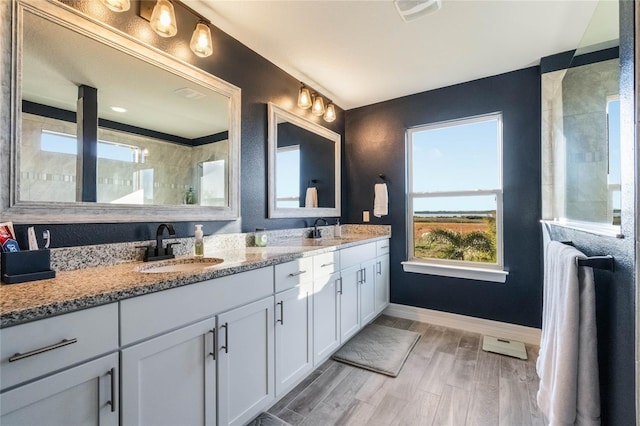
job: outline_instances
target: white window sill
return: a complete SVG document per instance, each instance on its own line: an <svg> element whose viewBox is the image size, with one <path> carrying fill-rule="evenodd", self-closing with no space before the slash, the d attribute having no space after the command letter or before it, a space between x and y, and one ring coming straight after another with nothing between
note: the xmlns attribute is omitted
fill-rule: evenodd
<svg viewBox="0 0 640 426"><path fill-rule="evenodd" d="M459 278L503 283L507 280L508 271L493 269L478 268L446 265L419 262L415 261L406 261L402 263L404 272L408 272Z"/></svg>

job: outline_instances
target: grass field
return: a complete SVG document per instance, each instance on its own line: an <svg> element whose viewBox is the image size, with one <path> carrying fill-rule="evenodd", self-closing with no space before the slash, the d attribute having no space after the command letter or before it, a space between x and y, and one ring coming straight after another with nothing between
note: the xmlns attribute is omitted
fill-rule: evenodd
<svg viewBox="0 0 640 426"><path fill-rule="evenodd" d="M419 258L460 259L487 262L495 262L495 248L488 250L484 249L472 248L469 242L453 243L429 241L427 234L434 229L447 229L463 236L472 232L480 232L486 235L488 239L495 238L495 221L486 217L478 216L460 216L456 217L414 217L414 255ZM475 241L476 237L472 239L463 241Z"/></svg>

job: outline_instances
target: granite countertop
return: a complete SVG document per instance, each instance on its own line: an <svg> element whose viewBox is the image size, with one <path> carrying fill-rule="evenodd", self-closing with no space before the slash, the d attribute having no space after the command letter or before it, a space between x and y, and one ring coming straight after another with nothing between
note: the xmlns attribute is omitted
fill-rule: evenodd
<svg viewBox="0 0 640 426"><path fill-rule="evenodd" d="M351 235L346 237L315 240L302 238L282 240L266 247L251 247L229 249L205 249L205 257L222 258L223 263L195 272L143 273L135 270L152 263L133 262L68 271L58 271L56 278L9 285L0 285L0 328L3 328L39 319L114 302L133 297L264 267L286 262L302 257L314 255L364 243L388 238L388 236L362 235Z"/></svg>

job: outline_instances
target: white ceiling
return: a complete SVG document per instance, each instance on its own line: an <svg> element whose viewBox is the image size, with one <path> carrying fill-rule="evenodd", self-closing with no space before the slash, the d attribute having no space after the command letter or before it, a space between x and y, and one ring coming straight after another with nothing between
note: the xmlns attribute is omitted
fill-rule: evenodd
<svg viewBox="0 0 640 426"><path fill-rule="evenodd" d="M332 100L341 108L350 109L386 100L536 65L542 57L576 48L580 43L598 2L589 0L502 0L494 1L472 0L443 0L442 7L438 12L407 23L400 18L392 1L328 1L324 0L286 1L260 0L246 1L186 0L188 5L211 20L213 24L286 71ZM615 30L600 37L617 38ZM613 4L612 10L617 10L617 1L603 0Z"/></svg>

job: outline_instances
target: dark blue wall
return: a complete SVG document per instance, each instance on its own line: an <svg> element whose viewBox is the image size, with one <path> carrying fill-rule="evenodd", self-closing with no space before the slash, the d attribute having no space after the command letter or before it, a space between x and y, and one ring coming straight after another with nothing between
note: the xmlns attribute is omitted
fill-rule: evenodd
<svg viewBox="0 0 640 426"><path fill-rule="evenodd" d="M540 78L538 66L526 69L384 102L346 112L345 123L347 190L349 194L347 219L349 223L361 223L363 210L373 210L373 187L379 174L385 174L389 181L389 215L379 219L372 216L372 223L392 224L391 253L391 302L529 326L541 327L541 239L539 222L541 209L540 106ZM405 192L405 131L408 127L484 114L502 111L503 117L504 259L509 275L505 284L409 273L403 272L401 262L407 259L407 228Z"/></svg>
<svg viewBox="0 0 640 426"><path fill-rule="evenodd" d="M184 60L241 88L242 92L241 133L241 220L229 222L203 222L205 234L252 231L258 227L270 229L294 228L307 226L310 222L300 219L267 219L267 102L273 102L282 107L292 106L293 112L334 131L340 135L344 135L344 112L336 107L337 119L329 123L295 106L300 85L299 81L222 31L212 25L214 52L209 58L201 58L191 55ZM71 225L41 224L35 226L38 236L42 229L51 229L52 247L58 247L144 240L155 238L155 228L165 220L160 216L152 223L75 224ZM137 15L137 2L133 1L130 11L122 13L111 12L101 5L83 0L64 0L62 1L134 37L141 32L140 27L148 27L149 23ZM175 9L180 32L174 37L165 39L152 33L153 39L144 41L155 47L180 57L188 43L197 19L177 5ZM193 236L194 222L177 222L175 228L178 237ZM26 228L31 224L23 223L15 226L18 239L22 246L26 246ZM122 79L127 78L125 69ZM346 194L343 187L340 194Z"/></svg>

